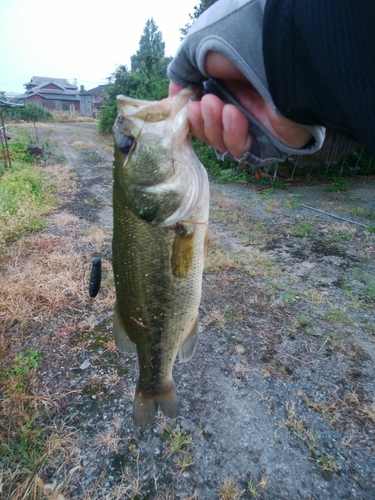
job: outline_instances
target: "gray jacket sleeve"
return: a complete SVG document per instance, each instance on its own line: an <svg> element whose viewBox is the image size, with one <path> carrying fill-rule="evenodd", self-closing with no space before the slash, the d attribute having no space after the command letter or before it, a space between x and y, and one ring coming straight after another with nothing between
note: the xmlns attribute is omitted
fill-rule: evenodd
<svg viewBox="0 0 375 500"><path fill-rule="evenodd" d="M282 143L269 132L235 100L233 96L227 91L221 81L210 79L205 69L205 61L208 51L218 51L230 59L247 78L264 99L278 112L269 93L263 57L262 42L263 17L266 0L219 0L205 11L193 25L184 39L168 69L168 75L171 80L180 85L184 86L204 84L206 93L214 93L220 97L226 102L234 104L244 112L248 119L250 132L252 139L250 150L241 158L235 158L228 152L223 155L218 153L219 158L239 161L255 166L260 166L284 159L289 155L296 154L311 154L318 150L324 141L325 129L319 126L310 126L304 125L312 134L314 139L305 147L300 149L288 147Z"/></svg>

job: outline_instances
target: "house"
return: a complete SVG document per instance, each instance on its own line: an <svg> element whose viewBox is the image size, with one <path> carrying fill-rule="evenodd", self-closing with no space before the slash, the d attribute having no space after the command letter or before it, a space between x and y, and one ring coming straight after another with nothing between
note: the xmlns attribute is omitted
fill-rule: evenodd
<svg viewBox="0 0 375 500"><path fill-rule="evenodd" d="M17 99L27 102L33 102L51 110L60 110L58 111L70 110L73 106L75 111L80 111L80 100L77 85L73 85L65 79L59 78L43 77L33 76L29 82L24 84L26 88L25 94L18 95Z"/></svg>
<svg viewBox="0 0 375 500"><path fill-rule="evenodd" d="M85 91L79 94L80 100L80 107L81 115L86 116L97 118L100 110L103 106L103 101L105 84L99 86L87 91Z"/></svg>

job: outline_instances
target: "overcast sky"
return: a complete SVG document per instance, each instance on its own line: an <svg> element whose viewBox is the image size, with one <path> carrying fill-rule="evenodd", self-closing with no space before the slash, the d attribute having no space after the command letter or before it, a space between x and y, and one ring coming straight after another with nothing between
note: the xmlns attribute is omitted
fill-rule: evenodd
<svg viewBox="0 0 375 500"><path fill-rule="evenodd" d="M121 64L130 65L130 56L136 52L146 21L153 16L166 44L166 56L173 56L179 45L179 29L185 25L199 0L107 0L99 2L92 0L64 0L60 2L49 0L0 0L0 91L21 93L26 89L22 86L34 76L65 78L78 85L83 84L87 90L106 82L106 78Z"/></svg>

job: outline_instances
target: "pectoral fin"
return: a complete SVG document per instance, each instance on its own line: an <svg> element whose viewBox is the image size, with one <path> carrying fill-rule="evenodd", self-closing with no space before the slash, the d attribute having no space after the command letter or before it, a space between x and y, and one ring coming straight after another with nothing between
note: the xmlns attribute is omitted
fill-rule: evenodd
<svg viewBox="0 0 375 500"><path fill-rule="evenodd" d="M191 331L179 349L179 362L186 362L190 360L193 356L196 349L198 343L199 329L199 321L197 317L193 324Z"/></svg>
<svg viewBox="0 0 375 500"><path fill-rule="evenodd" d="M114 320L113 329L116 346L119 351L123 353L132 353L136 352L136 346L130 339L126 331L116 305L114 312Z"/></svg>
<svg viewBox="0 0 375 500"><path fill-rule="evenodd" d="M174 275L178 278L186 278L191 267L193 262L194 254L194 231L188 234L182 225L176 228L176 234L173 246L172 258L171 259L172 271Z"/></svg>

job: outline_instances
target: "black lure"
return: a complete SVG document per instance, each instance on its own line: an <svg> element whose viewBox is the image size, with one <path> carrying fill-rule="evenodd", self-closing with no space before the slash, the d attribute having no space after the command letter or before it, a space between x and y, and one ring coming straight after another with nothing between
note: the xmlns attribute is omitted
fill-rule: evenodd
<svg viewBox="0 0 375 500"><path fill-rule="evenodd" d="M93 259L93 260L90 278L89 289L89 293L90 297L95 298L98 293L100 288L101 282L101 258L97 257Z"/></svg>

